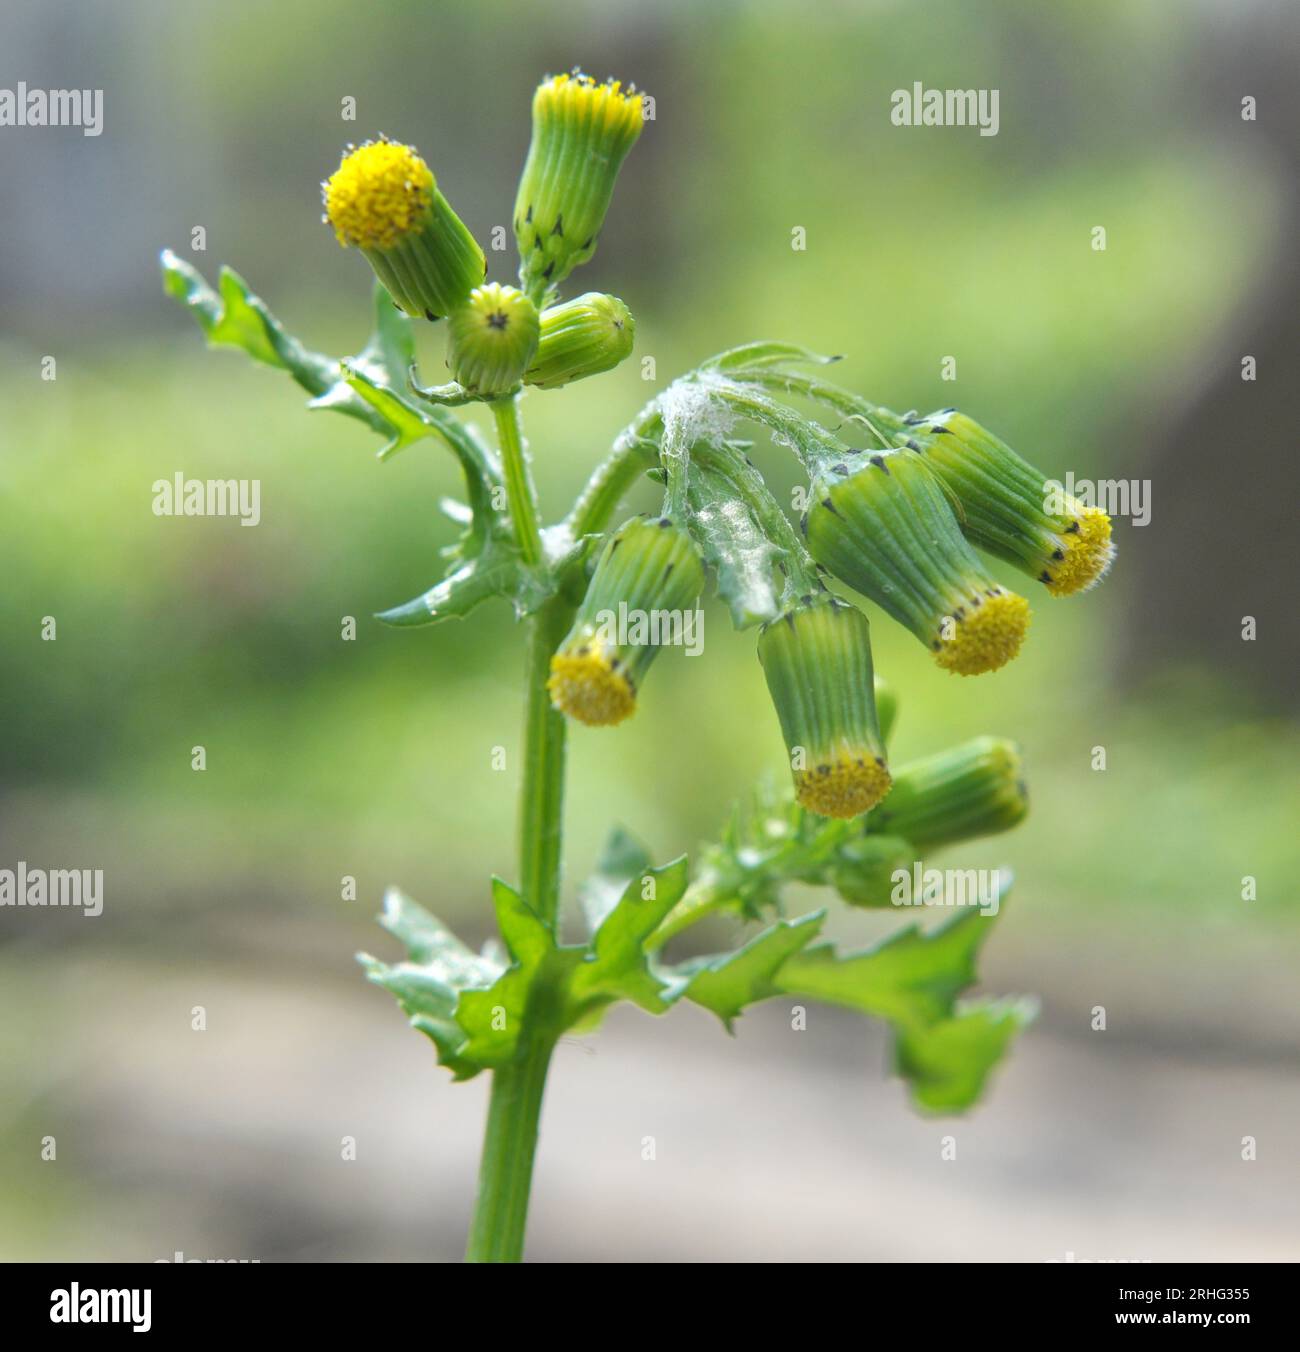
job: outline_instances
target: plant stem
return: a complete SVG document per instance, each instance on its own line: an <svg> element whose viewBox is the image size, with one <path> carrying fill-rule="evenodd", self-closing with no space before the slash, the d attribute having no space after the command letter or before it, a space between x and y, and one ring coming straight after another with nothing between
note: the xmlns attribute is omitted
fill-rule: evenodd
<svg viewBox="0 0 1300 1352"><path fill-rule="evenodd" d="M509 508L521 556L526 564L537 565L543 557L540 535L536 492L525 454L518 410L518 395L496 400L491 404L500 447L503 473Z"/></svg>
<svg viewBox="0 0 1300 1352"><path fill-rule="evenodd" d="M465 1257L472 1262L519 1262L522 1256L541 1104L554 1041L548 1038L535 1041L525 1048L521 1059L495 1070L479 1175L478 1196Z"/></svg>
<svg viewBox="0 0 1300 1352"><path fill-rule="evenodd" d="M518 843L520 890L525 901L557 935L562 845L562 820L566 751L566 725L564 717L552 704L547 686L551 658L572 621L569 605L554 597L529 621L525 707L525 730L523 771L518 814Z"/></svg>
<svg viewBox="0 0 1300 1352"><path fill-rule="evenodd" d="M529 1027L522 1032L518 1059L493 1071L490 1104L479 1173L478 1194L467 1247L467 1260L479 1262L517 1262L522 1258L528 1206L542 1100L555 1037L550 1030ZM523 764L518 820L519 875L521 895L552 930L558 932L565 758L565 722L552 706L546 685L551 657L571 619L569 604L556 595L531 617L528 626ZM523 558L532 563L542 559L535 490L525 462L517 408L514 399L493 405L512 517Z"/></svg>

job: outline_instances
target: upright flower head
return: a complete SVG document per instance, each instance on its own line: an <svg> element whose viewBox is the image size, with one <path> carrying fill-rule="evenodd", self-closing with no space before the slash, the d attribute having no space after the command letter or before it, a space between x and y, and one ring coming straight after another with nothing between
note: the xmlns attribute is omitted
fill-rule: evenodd
<svg viewBox="0 0 1300 1352"><path fill-rule="evenodd" d="M591 292L545 310L541 316L540 338L535 356L524 378L525 382L544 388L554 388L612 369L632 352L635 327L631 313L622 301L613 296Z"/></svg>
<svg viewBox="0 0 1300 1352"><path fill-rule="evenodd" d="M448 362L455 380L469 390L488 395L504 394L518 386L538 344L539 322L536 307L523 293L513 287L490 283L474 289L465 304L454 310L449 321Z"/></svg>
<svg viewBox="0 0 1300 1352"><path fill-rule="evenodd" d="M532 295L558 283L594 253L621 164L643 129L643 96L613 80L600 84L577 71L548 79L539 86L533 100L533 134L515 205L514 228L521 260L521 284Z"/></svg>
<svg viewBox="0 0 1300 1352"><path fill-rule="evenodd" d="M411 316L439 319L461 304L485 275L486 263L482 250L438 189L433 173L412 147L382 139L347 149L338 169L322 187L326 217L341 245L360 249L400 309Z"/></svg>
<svg viewBox="0 0 1300 1352"><path fill-rule="evenodd" d="M969 540L1041 581L1052 595L1063 596L1091 588L1107 573L1114 556L1110 517L1099 508L1085 506L1066 494L991 433L963 413L950 409L916 420L914 440L922 446L925 459L959 500L964 513L963 529Z"/></svg>
<svg viewBox="0 0 1300 1352"><path fill-rule="evenodd" d="M666 516L657 519L633 518L618 529L605 546L572 627L552 659L548 687L555 707L584 723L595 726L618 724L634 712L640 682L662 646L676 643L698 652L701 638L696 607L705 582L701 560L687 533Z"/></svg>
<svg viewBox="0 0 1300 1352"><path fill-rule="evenodd" d="M1018 653L1028 624L1029 608L1024 599L996 583L965 540L939 482L914 451L861 453L820 470L812 486L813 501L804 524L810 551L822 566L882 607L930 648L937 665L963 676L999 669Z"/></svg>
<svg viewBox="0 0 1300 1352"><path fill-rule="evenodd" d="M874 807L889 791L891 782L876 713L868 621L862 611L824 594L802 603L764 626L759 636L758 653L790 756L797 799L805 808L824 816L850 819Z"/></svg>

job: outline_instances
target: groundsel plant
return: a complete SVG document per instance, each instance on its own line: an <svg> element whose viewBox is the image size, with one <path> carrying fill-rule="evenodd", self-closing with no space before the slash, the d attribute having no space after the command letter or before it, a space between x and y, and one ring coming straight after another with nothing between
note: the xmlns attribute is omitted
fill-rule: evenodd
<svg viewBox="0 0 1300 1352"><path fill-rule="evenodd" d="M908 924L874 947L847 953L818 938L828 910L789 917L782 908L787 884L819 885L852 907L889 907L899 883L940 847L1016 826L1028 807L1020 758L1013 744L986 736L910 765L892 766L887 753L897 702L873 671L867 613L827 585L844 583L914 634L945 672L968 677L993 672L1018 655L1029 624L1029 601L996 583L975 549L1008 561L1048 596L1067 596L1094 585L1112 560L1106 514L1053 494L1045 477L973 419L952 409L899 415L818 375L833 360L781 342L754 342L717 355L672 383L635 416L564 516L544 525L519 416L524 389L555 390L612 369L633 351L634 319L622 299L592 292L561 300L559 288L595 251L619 169L643 130L645 101L636 89L574 73L546 79L534 93L532 141L514 207L519 286L486 280L485 255L414 148L382 137L349 149L323 187L324 217L343 247L362 253L375 275L373 331L359 354L341 360L310 351L289 335L237 274L224 268L216 290L170 251L161 256L166 291L189 308L209 339L287 372L312 395L310 407L350 415L384 438L380 461L425 440L451 450L464 474L465 501L443 504L463 532L446 554L445 574L421 595L377 616L386 625L418 628L465 616L489 599L507 602L525 629L525 726L516 877L490 883L500 940L475 953L415 901L390 890L380 922L406 949L403 961L360 956L368 979L390 991L457 1081L490 1072L491 1096L468 1258L500 1262L521 1259L542 1098L552 1052L561 1035L591 1031L617 1000L660 1015L682 1000L702 1005L728 1026L757 1000L824 1001L884 1019L892 1028L894 1065L921 1111L958 1112L970 1106L1033 1007L1023 999L959 999L976 981L975 958L999 907L965 908L935 927ZM562 814L568 734L608 738L653 692L651 669L664 635L653 626L610 626L609 616L691 612L711 587L738 628L757 628L759 660L787 751L791 782L759 787L691 871L684 856L657 867L634 837L617 828L579 896L586 937L561 926ZM796 526L773 498L749 455L754 429L799 459L808 478L807 510ZM752 936L735 950L673 960L668 944L705 917L722 914L753 924ZM433 322L445 332L449 383L424 386L415 367L414 325ZM663 489L658 513L622 519L623 497L646 479ZM495 423L495 447L452 410L483 403Z"/></svg>

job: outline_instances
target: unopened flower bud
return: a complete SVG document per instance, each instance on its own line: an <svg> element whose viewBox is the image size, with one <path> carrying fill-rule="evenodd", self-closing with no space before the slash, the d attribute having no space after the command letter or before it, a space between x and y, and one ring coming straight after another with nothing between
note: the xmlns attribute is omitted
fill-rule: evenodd
<svg viewBox="0 0 1300 1352"><path fill-rule="evenodd" d="M1063 596L1091 588L1105 575L1114 557L1110 517L1099 508L1084 506L971 418L950 409L916 421L914 439L923 446L924 461L938 473L962 505L964 534L977 546L1004 559L1044 584L1052 595Z"/></svg>
<svg viewBox="0 0 1300 1352"><path fill-rule="evenodd" d="M442 317L462 303L485 275L486 265L482 250L439 191L433 173L412 147L382 139L348 149L333 176L322 186L326 217L341 245L360 249L399 308L409 315L434 320Z"/></svg>
<svg viewBox="0 0 1300 1352"><path fill-rule="evenodd" d="M552 659L548 687L555 707L586 724L596 726L618 724L634 712L640 683L661 647L671 643L699 649L697 604L705 583L702 560L687 533L668 517L653 519L636 517L623 524L606 543L572 627Z"/></svg>
<svg viewBox="0 0 1300 1352"><path fill-rule="evenodd" d="M896 772L893 793L869 825L891 836L902 836L920 850L1010 830L1026 816L1028 799L1019 747L1009 740L985 736L904 766Z"/></svg>
<svg viewBox="0 0 1300 1352"><path fill-rule="evenodd" d="M454 379L468 390L488 396L504 394L517 387L537 347L539 328L538 314L533 302L517 288L490 283L473 289L464 305L452 311L448 329L448 363Z"/></svg>
<svg viewBox="0 0 1300 1352"><path fill-rule="evenodd" d="M859 609L825 595L807 600L764 626L759 636L758 653L790 756L797 799L802 806L825 817L852 818L870 809L888 793L891 783L877 718L868 621Z"/></svg>
<svg viewBox="0 0 1300 1352"><path fill-rule="evenodd" d="M827 880L845 901L854 906L868 908L883 907L890 904L896 873L899 869L911 871L917 853L911 843L896 834L859 834L840 846L827 874Z"/></svg>
<svg viewBox="0 0 1300 1352"><path fill-rule="evenodd" d="M855 454L818 470L804 526L811 554L824 568L882 607L930 648L938 665L957 674L974 675L1001 667L1018 653L1030 618L1027 601L997 584L964 538L940 482L915 451Z"/></svg>
<svg viewBox="0 0 1300 1352"><path fill-rule="evenodd" d="M635 326L630 311L617 297L590 292L565 303L547 308L540 317L540 336L536 354L524 378L526 383L545 388L554 388L613 369L632 352Z"/></svg>
<svg viewBox="0 0 1300 1352"><path fill-rule="evenodd" d="M632 88L624 90L620 82L597 83L589 77L576 72L546 79L535 92L532 111L533 134L515 205L514 228L521 260L520 278L525 290L534 295L558 283L594 253L621 164L643 129L643 97Z"/></svg>

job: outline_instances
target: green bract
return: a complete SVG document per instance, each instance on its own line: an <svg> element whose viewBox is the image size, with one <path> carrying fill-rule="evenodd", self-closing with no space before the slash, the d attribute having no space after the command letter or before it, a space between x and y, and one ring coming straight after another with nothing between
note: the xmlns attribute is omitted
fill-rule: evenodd
<svg viewBox="0 0 1300 1352"><path fill-rule="evenodd" d="M406 951L396 962L362 955L368 977L390 991L457 1080L490 1070L494 1081L468 1257L500 1261L520 1258L541 1103L551 1052L561 1035L591 1031L618 1000L657 1014L686 999L730 1025L754 1002L823 1000L885 1020L893 1032L894 1065L920 1109L951 1112L969 1107L1033 1007L1026 1001L960 998L977 981L975 958L1002 909L1008 873L998 870L996 892L939 923L907 924L873 946L846 951L820 940L826 908L787 916L788 889L817 887L852 906L930 905L928 852L1015 826L1027 808L1019 754L1009 742L982 737L890 773L884 751L899 701L874 675L866 615L826 590L832 574L911 629L953 671L993 670L1018 648L1025 604L995 583L971 543L1031 568L1051 546L1049 588L1071 590L1102 531L1067 504L1055 515L1032 509L1038 478L989 432L957 414L904 418L801 369L835 361L783 342L756 342L716 355L662 389L628 424L563 517L544 522L520 419L519 382L552 389L612 368L632 349L632 318L620 300L592 293L561 303L554 288L594 251L620 165L643 128L642 97L575 74L545 81L534 98L533 138L516 200L521 289L482 284L482 256L411 149L385 140L352 153L326 188L327 211L342 242L364 248L377 270L370 335L352 357L325 356L293 339L235 273L223 268L215 291L187 262L163 253L164 288L191 312L209 339L286 372L310 395L310 407L349 415L381 437L380 460L428 439L452 451L464 478L464 498L439 504L459 530L425 591L377 616L393 627L428 626L499 600L526 624L526 677L517 874L490 889L500 942L472 952L442 922L392 890L381 921ZM567 712L592 723L615 723L631 709L640 682L669 632L689 643L684 627L709 583L738 629L760 626L758 652L786 746L766 732L773 765L788 756L797 791L760 786L691 869L683 857L657 869L633 835L617 828L580 898L586 928L575 940L560 911ZM755 429L797 457L813 486L804 542L751 457ZM411 315L447 314L449 385L418 384ZM682 941L699 921L718 914L753 928L720 953ZM485 402L496 432L495 447L451 409ZM627 519L622 500L637 487L656 496L657 515ZM664 737L688 744L694 711L677 709ZM924 728L925 691L913 695ZM802 406L830 410L824 423Z"/></svg>

